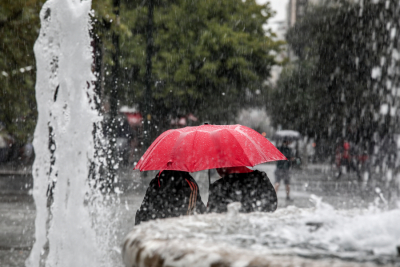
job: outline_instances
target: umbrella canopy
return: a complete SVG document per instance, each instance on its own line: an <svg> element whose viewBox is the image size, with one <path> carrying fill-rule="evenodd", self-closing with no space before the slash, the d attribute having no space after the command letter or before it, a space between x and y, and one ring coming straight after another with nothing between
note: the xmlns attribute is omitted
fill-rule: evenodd
<svg viewBox="0 0 400 267"><path fill-rule="evenodd" d="M293 140L297 140L301 138L301 134L297 131L291 130L280 130L275 133L274 138L275 140L282 139Z"/></svg>
<svg viewBox="0 0 400 267"><path fill-rule="evenodd" d="M281 160L286 160L285 156L272 144L264 137L260 134L252 129L241 125L202 125L200 126L169 130L161 134L151 145L139 161L135 168L141 171L154 170L176 170L192 172L208 169L239 166L253 166L265 162Z"/></svg>

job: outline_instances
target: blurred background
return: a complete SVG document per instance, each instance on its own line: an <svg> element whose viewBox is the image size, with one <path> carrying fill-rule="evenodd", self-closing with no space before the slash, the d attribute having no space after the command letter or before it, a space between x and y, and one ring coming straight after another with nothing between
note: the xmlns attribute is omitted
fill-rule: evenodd
<svg viewBox="0 0 400 267"><path fill-rule="evenodd" d="M372 202L393 207L400 196L399 150L400 146L399 111L400 69L400 3L396 0L193 0L93 0L90 16L93 58L92 70L96 78L92 83L96 94L96 110L103 118L100 128L105 143L96 143L97 155L107 155L101 175L106 173L102 189L120 194L120 203L127 211L118 218L121 222L119 238L128 232L133 215L141 201L148 183L155 173L145 177L132 169L153 140L165 130L204 124L241 124L252 128L278 146L286 136L292 141L290 145L294 152L292 188L293 206L309 207L309 194L323 195L325 201L339 208L366 207ZM33 185L31 168L35 155L32 144L37 115L35 92L36 66L33 48L40 29L39 14L44 0L2 0L0 7L0 219L0 261L9 266L18 266L27 256L33 242L35 208L31 194ZM192 174L199 184L203 202L207 201L208 182L206 171ZM267 172L273 183L275 162L255 167ZM52 130L49 126L47 147L51 153L55 150ZM55 181L50 181L47 194L50 206ZM58 61L56 57L49 68L57 68ZM285 197L282 188L277 197ZM286 202L279 202L279 207L286 207ZM212 179L217 179L216 173L212 172Z"/></svg>
<svg viewBox="0 0 400 267"><path fill-rule="evenodd" d="M275 131L285 129L298 131L301 136L293 147L303 166L312 163L320 163L339 168L343 151L348 150L358 172L378 173L377 179L383 180L389 168L393 178L397 173L397 157L399 138L398 116L399 59L398 5L396 1L327 1L319 0L197 1L161 0L155 1L93 0L92 5L92 27L93 71L97 79L93 81L98 98L96 102L98 110L104 117L103 134L111 140L108 145L116 159L123 165L132 167L144 151L159 134L168 129L202 124L206 122L214 124L230 124L239 123L255 129L274 142ZM2 45L0 51L0 166L7 168L29 167L34 158L32 142L37 115L35 99L35 80L36 72L33 46L40 28L39 14L43 0L11 1L1 2L0 19L0 32Z"/></svg>

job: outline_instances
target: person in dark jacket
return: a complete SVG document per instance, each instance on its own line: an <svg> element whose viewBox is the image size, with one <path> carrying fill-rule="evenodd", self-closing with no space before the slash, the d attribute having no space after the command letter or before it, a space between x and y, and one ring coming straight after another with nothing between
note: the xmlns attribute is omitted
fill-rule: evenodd
<svg viewBox="0 0 400 267"><path fill-rule="evenodd" d="M282 143L282 146L276 148L287 158L287 160L283 160L277 161L277 163L275 173L275 185L274 187L276 192L278 192L279 187L282 180L283 180L286 188L286 193L287 195L286 200L289 201L293 201L290 197L290 171L291 163L294 159L292 151L290 147L289 146L290 142L288 139L284 139Z"/></svg>
<svg viewBox="0 0 400 267"><path fill-rule="evenodd" d="M276 210L277 206L277 198L276 193L266 173L256 170L254 171L246 167L231 167L227 168L220 168L216 170L220 174L221 178L210 185L208 207L208 212L222 213L227 211L227 205L233 202L239 202L242 204L240 212L246 213L255 211L272 212Z"/></svg>
<svg viewBox="0 0 400 267"><path fill-rule="evenodd" d="M182 215L190 215L194 213L204 213L206 208L201 199L197 183L188 172L163 170L163 171L158 173L155 178L151 180L142 203L136 214L135 221L135 225L139 224L142 222L161 218L178 217Z"/></svg>

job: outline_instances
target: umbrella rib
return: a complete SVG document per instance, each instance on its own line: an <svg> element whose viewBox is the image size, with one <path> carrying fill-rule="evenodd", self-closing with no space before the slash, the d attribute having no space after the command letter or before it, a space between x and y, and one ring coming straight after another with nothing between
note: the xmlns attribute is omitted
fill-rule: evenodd
<svg viewBox="0 0 400 267"><path fill-rule="evenodd" d="M241 142L238 142L233 134L229 131L227 131L233 138L237 143L240 147L246 156L248 163L250 163L250 161L245 149L244 149L240 143ZM231 167L233 166L228 166Z"/></svg>
<svg viewBox="0 0 400 267"><path fill-rule="evenodd" d="M177 138L173 147L170 155L172 156L169 158L173 158L176 159L176 149L174 148L179 147L180 147L181 144L184 139L187 135L191 133L192 132L189 132L179 131L180 135ZM187 167L186 165L185 167Z"/></svg>
<svg viewBox="0 0 400 267"><path fill-rule="evenodd" d="M195 149L194 150L195 145L195 141L197 140L196 136L197 138L197 131L195 131L194 142L193 140L192 147L192 153L194 153Z"/></svg>
<svg viewBox="0 0 400 267"><path fill-rule="evenodd" d="M235 130L247 138L253 145L262 156L263 156L264 160L267 160L267 158L264 152L260 149L259 149L258 145L256 145L254 141L250 138L249 137L248 135L239 129L237 128L239 128L238 126ZM260 163L254 163L256 164L252 165L253 166L257 165L258 164ZM246 156L247 154L245 150Z"/></svg>
<svg viewBox="0 0 400 267"><path fill-rule="evenodd" d="M145 158L144 156L148 153L146 152L149 152L149 156L155 148L159 145L161 141L171 134L174 131L170 131L170 130L166 132L165 131L165 136L164 136L158 140L159 141L155 144L154 145L150 151L146 151L144 155L142 156L144 160L143 159L142 164L146 163L149 158Z"/></svg>

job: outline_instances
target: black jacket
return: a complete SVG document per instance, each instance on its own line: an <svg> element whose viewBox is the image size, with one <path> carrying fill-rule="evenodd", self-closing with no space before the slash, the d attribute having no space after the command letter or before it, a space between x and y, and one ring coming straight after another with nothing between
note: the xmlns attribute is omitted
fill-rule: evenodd
<svg viewBox="0 0 400 267"><path fill-rule="evenodd" d="M210 185L209 193L208 210L210 212L215 212L219 213L227 211L227 205L233 202L241 202L242 206L240 212L251 212L256 211L271 212L275 211L277 207L277 196L274 188L265 172L255 171L249 173L234 173L220 179Z"/></svg>
<svg viewBox="0 0 400 267"><path fill-rule="evenodd" d="M155 178L150 183L141 206L136 214L135 221L135 225L139 224L144 221L161 218L177 217L183 215L189 215L195 212L200 213L204 213L206 208L202 201L196 181L192 178L188 172L176 171L162 171L161 175L157 174Z"/></svg>

